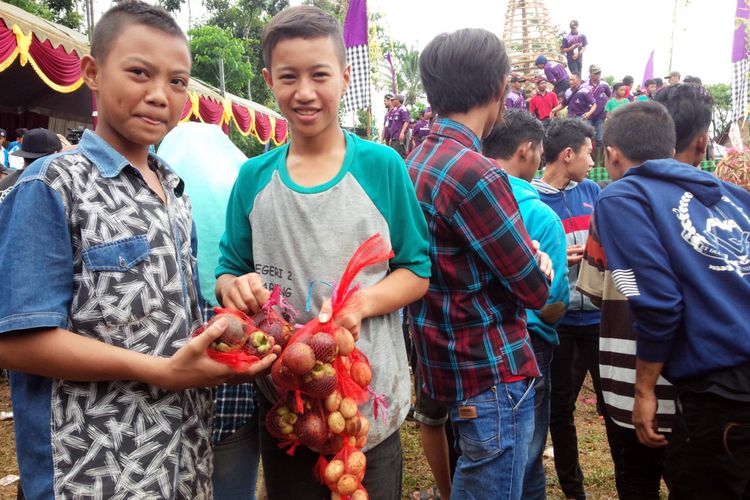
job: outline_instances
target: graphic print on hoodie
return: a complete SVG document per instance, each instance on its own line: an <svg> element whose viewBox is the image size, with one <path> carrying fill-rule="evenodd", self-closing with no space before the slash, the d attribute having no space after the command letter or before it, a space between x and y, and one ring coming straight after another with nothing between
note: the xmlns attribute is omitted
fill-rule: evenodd
<svg viewBox="0 0 750 500"><path fill-rule="evenodd" d="M651 160L628 171L622 179L604 189L597 205L596 227L606 251L618 291L627 297L634 315L638 357L651 362L665 362L664 376L673 383L750 363L750 324L747 319L750 308L750 194L738 187L676 160Z"/></svg>

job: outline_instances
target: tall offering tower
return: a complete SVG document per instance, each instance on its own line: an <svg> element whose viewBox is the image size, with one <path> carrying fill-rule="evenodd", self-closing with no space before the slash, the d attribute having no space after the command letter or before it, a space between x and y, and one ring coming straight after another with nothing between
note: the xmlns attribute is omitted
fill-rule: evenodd
<svg viewBox="0 0 750 500"><path fill-rule="evenodd" d="M543 0L508 0L503 36L503 41L509 54L512 70L530 79L537 75L538 71L534 63L537 56L543 54L550 60L563 62L564 58L560 50L561 41L551 20L547 9Z"/></svg>

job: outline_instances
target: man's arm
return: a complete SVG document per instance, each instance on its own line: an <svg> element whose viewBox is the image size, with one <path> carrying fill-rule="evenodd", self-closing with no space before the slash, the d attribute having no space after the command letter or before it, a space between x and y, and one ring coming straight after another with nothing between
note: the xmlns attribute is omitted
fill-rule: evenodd
<svg viewBox="0 0 750 500"><path fill-rule="evenodd" d="M588 120L590 116L594 114L597 108L597 104L594 102L588 112L582 115L582 118L586 120Z"/></svg>
<svg viewBox="0 0 750 500"><path fill-rule="evenodd" d="M209 327L200 335L192 339L169 358L148 355L118 347L59 328L49 328L0 334L0 367L12 370L51 378L82 382L124 380L137 380L163 389L176 391L198 387L211 387L231 380L235 382L249 381L269 368L276 357L274 353L251 366L246 373L238 374L227 366L211 359L207 354L208 345L223 333L227 325L225 320L220 320Z"/></svg>
<svg viewBox="0 0 750 500"><path fill-rule="evenodd" d="M497 168L491 168L474 185L452 216L452 221L463 236L467 244L479 257L497 278L509 288L525 308L540 309L546 301L549 291L547 278L537 264L530 238L518 211L518 207L505 174Z"/></svg>
<svg viewBox="0 0 750 500"><path fill-rule="evenodd" d="M396 311L421 298L427 291L429 284L429 279L419 277L409 270L401 268L393 271L381 281L375 285L364 290L357 302L357 308L352 311L345 311L337 316L335 321L337 325L347 329L354 335L355 339L359 336L361 321L367 318L380 316ZM319 321L324 322L330 320L332 309L330 300L326 300L322 306L319 315Z"/></svg>
<svg viewBox="0 0 750 500"><path fill-rule="evenodd" d="M656 418L656 413L658 409L658 400L655 393L655 388L664 363L659 362L648 362L641 359L636 359L636 374L635 395L632 420L639 440L642 444L653 448L666 446L668 442L664 435L658 433L658 424Z"/></svg>
<svg viewBox="0 0 750 500"><path fill-rule="evenodd" d="M404 110L402 116L404 120L401 130L399 134L399 138L400 142L405 142L405 134L409 124L409 116L408 111Z"/></svg>
<svg viewBox="0 0 750 500"><path fill-rule="evenodd" d="M551 117L555 118L558 112L562 110L565 106L563 103L560 103L557 105L551 110L550 115Z"/></svg>

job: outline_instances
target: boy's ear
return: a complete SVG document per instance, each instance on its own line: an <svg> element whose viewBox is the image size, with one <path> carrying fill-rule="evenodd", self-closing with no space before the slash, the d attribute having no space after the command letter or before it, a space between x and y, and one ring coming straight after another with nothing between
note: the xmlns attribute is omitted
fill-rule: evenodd
<svg viewBox="0 0 750 500"><path fill-rule="evenodd" d="M708 132L704 132L706 133L701 134L696 137L695 142L696 152L702 154L700 155L705 155L708 144Z"/></svg>
<svg viewBox="0 0 750 500"><path fill-rule="evenodd" d="M273 81L271 73L267 68L263 68L262 71L262 75L265 82L269 89L272 89L273 85Z"/></svg>
<svg viewBox="0 0 750 500"><path fill-rule="evenodd" d="M95 58L88 53L81 58L81 70L84 81L92 92L98 92L98 81L99 65Z"/></svg>
<svg viewBox="0 0 750 500"><path fill-rule="evenodd" d="M351 65L347 64L344 69L342 74L344 81L344 87L342 93L342 97L347 91L350 84L351 78Z"/></svg>

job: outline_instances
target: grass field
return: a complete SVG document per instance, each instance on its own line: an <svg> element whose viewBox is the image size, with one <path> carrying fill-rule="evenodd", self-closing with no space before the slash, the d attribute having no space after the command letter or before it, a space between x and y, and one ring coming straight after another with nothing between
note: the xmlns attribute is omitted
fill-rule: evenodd
<svg viewBox="0 0 750 500"><path fill-rule="evenodd" d="M592 499L616 499L613 474L613 468L602 421L596 414L593 394L588 383L580 395L576 413L581 461L586 481L586 488ZM433 483L428 466L421 453L421 445L418 430L413 422L407 422L402 429L402 436L405 466L404 477L404 498L408 498L412 490L430 487ZM12 419L0 422L0 479L9 474L18 474L15 454ZM564 498L559 488L551 459L545 457L545 464L547 472L548 498L557 499ZM11 411L7 380L0 378L0 411ZM0 486L0 500L15 499L17 483L7 486Z"/></svg>

